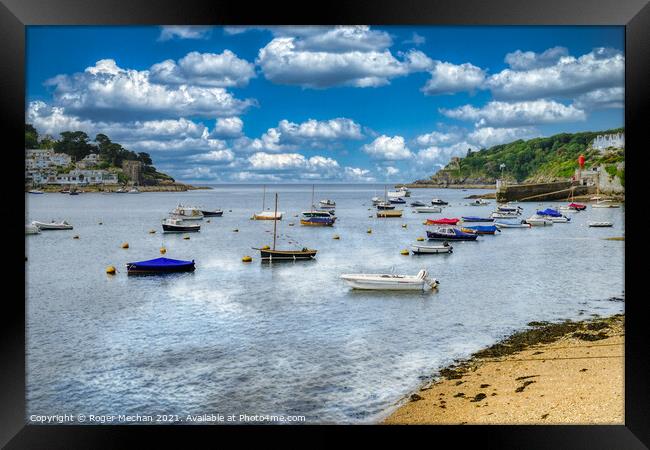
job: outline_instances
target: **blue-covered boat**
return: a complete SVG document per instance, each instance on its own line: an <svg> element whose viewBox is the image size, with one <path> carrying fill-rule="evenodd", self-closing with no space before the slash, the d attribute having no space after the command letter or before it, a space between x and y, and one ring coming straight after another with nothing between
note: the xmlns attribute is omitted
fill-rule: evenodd
<svg viewBox="0 0 650 450"><path fill-rule="evenodd" d="M469 230L471 230L467 232L472 232L481 235L487 235L485 234L494 235L497 231L500 232L502 231L496 227L498 226L493 225L489 225L491 226L470 226L461 228L461 231Z"/></svg>
<svg viewBox="0 0 650 450"><path fill-rule="evenodd" d="M464 232L457 228L449 226L444 227L440 227L433 231L427 231L427 236L429 240L441 240L445 241L449 240L460 241L466 240L467 241L472 241L477 240L478 234L474 233L468 233Z"/></svg>
<svg viewBox="0 0 650 450"><path fill-rule="evenodd" d="M327 217L313 216L311 217L304 217L300 219L300 224L307 226L333 226L337 217Z"/></svg>
<svg viewBox="0 0 650 450"><path fill-rule="evenodd" d="M129 275L134 274L160 274L182 272L191 272L195 270L195 265L194 260L190 261L178 260L163 257L150 260L137 262L131 262L126 264L127 272Z"/></svg>
<svg viewBox="0 0 650 450"><path fill-rule="evenodd" d="M493 222L495 218L485 218L473 216L462 216L463 223L464 222Z"/></svg>
<svg viewBox="0 0 650 450"><path fill-rule="evenodd" d="M405 204L406 202L407 201L400 197L396 198L393 198L389 199L389 202L395 204Z"/></svg>
<svg viewBox="0 0 650 450"><path fill-rule="evenodd" d="M542 216L557 217L562 217L562 213L556 210L549 208L539 211L537 211L537 214Z"/></svg>

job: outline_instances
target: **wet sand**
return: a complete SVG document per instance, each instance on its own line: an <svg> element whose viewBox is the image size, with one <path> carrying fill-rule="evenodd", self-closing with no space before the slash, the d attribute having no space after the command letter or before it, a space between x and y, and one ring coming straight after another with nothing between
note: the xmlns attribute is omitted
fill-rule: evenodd
<svg viewBox="0 0 650 450"><path fill-rule="evenodd" d="M477 353L470 359L442 370L436 380L404 399L404 403L385 420L384 424L624 424L624 314L581 322L566 322L558 324L532 323L533 329L518 333L495 345Z"/></svg>

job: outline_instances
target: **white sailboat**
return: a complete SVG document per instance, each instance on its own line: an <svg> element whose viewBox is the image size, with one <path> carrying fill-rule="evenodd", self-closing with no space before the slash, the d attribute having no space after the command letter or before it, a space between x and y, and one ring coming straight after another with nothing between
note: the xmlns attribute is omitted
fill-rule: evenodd
<svg viewBox="0 0 650 450"><path fill-rule="evenodd" d="M283 213L276 211L266 211L265 204L265 197L266 187L264 184L263 189L263 207L261 212L254 213L253 218L256 220L281 220Z"/></svg>

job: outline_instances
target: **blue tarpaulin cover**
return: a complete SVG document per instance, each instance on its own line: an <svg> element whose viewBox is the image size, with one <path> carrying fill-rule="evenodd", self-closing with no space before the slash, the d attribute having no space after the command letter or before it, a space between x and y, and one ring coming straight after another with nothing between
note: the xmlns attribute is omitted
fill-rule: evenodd
<svg viewBox="0 0 650 450"><path fill-rule="evenodd" d="M468 222L491 222L495 220L492 218L484 218L473 216L462 216L463 221Z"/></svg>
<svg viewBox="0 0 650 450"><path fill-rule="evenodd" d="M540 215L548 216L553 217L561 217L562 215L559 211L549 208L547 208L547 209L539 211L537 211L537 214Z"/></svg>
<svg viewBox="0 0 650 450"><path fill-rule="evenodd" d="M493 232L500 231L495 225L491 225L489 226L468 226L464 228L466 228L478 231L485 232Z"/></svg>
<svg viewBox="0 0 650 450"><path fill-rule="evenodd" d="M165 271L194 268L194 261L177 260L163 257L145 261L127 263L127 268L130 270Z"/></svg>

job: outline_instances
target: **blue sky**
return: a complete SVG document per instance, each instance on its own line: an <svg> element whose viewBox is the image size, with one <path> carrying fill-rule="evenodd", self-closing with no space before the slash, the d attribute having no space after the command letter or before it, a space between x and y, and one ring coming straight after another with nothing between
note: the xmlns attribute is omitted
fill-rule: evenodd
<svg viewBox="0 0 650 450"><path fill-rule="evenodd" d="M624 31L622 27L413 27L409 26L305 27L130 27L30 26L27 30L27 120L43 134L56 135L65 130L84 130L92 137L102 132L131 150L150 152L158 169L186 182L321 182L408 181L429 176L454 156L501 143L564 132L616 128L624 125Z"/></svg>

